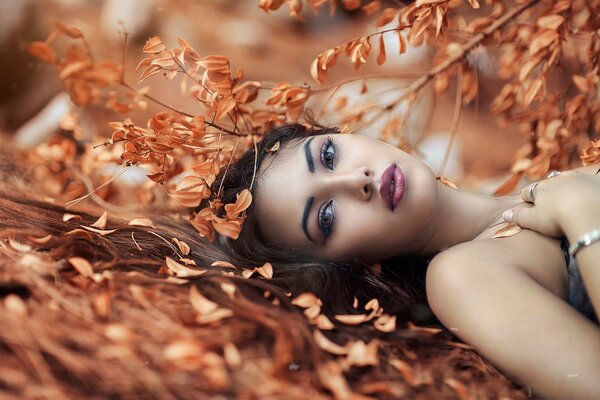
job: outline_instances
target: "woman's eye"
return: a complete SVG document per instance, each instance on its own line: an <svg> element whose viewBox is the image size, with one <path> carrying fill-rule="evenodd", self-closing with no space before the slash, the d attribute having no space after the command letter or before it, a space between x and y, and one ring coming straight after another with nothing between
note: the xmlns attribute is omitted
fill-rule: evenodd
<svg viewBox="0 0 600 400"><path fill-rule="evenodd" d="M326 240L330 237L333 230L335 218L334 205L333 200L329 200L320 210L318 216L318 225Z"/></svg>
<svg viewBox="0 0 600 400"><path fill-rule="evenodd" d="M328 169L333 170L335 166L336 154L336 147L332 139L329 136L324 144L321 147L320 153L321 159L322 164Z"/></svg>

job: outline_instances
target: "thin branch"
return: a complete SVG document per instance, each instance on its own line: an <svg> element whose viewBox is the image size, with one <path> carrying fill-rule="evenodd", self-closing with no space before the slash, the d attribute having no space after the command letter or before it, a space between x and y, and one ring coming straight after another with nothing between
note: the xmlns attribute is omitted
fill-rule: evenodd
<svg viewBox="0 0 600 400"><path fill-rule="evenodd" d="M456 89L455 104L452 123L450 133L450 138L441 164L437 175L441 177L446 167L450 152L453 145L456 134L458 130L458 124L460 119L462 107L462 75L463 73L462 68L459 68L457 74L456 85Z"/></svg>
<svg viewBox="0 0 600 400"><path fill-rule="evenodd" d="M496 31L501 28L524 11L541 1L539 0L531 0L512 9L507 13L498 19L484 30L466 42L456 54L450 57L445 61L432 68L429 72L409 85L406 92L393 102L386 107L387 110L392 110L407 97L418 92L437 75L443 72L457 62L464 58L467 53Z"/></svg>

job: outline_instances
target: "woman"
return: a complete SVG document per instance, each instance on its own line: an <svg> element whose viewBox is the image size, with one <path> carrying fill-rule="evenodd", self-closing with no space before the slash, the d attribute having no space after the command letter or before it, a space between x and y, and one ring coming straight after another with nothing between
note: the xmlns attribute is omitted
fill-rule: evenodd
<svg viewBox="0 0 600 400"><path fill-rule="evenodd" d="M288 125L277 129L263 140L256 155L252 149L236 164L218 178L215 187L222 186L224 201L232 201L236 193L252 184L255 199L239 240L227 242L237 254L253 254L277 261L310 259L368 268L368 263L414 256L432 261L420 267L426 271L426 291L429 304L439 320L456 335L476 348L494 364L544 398L591 399L600 392L600 332L590 299L597 309L600 305L600 274L595 269L600 258L600 245L597 237L600 226L600 177L593 176L599 167L590 167L537 182L524 190L521 196L493 197L455 190L441 183L424 163L390 145L364 136L338 134L335 130L306 128L300 125ZM525 228L516 235L500 238L491 237L512 221ZM407 288L418 283L411 267L409 276L402 280ZM401 279L403 265L397 262L389 268ZM589 289L589 297L586 293L581 278Z"/></svg>

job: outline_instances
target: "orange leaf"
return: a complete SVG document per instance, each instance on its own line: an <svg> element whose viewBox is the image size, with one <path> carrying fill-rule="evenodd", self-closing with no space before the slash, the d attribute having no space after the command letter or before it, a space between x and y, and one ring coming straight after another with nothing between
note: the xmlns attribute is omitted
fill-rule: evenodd
<svg viewBox="0 0 600 400"><path fill-rule="evenodd" d="M224 261L216 261L212 263L211 266L225 268L237 269L234 265L228 262Z"/></svg>
<svg viewBox="0 0 600 400"><path fill-rule="evenodd" d="M81 220L83 220L82 219L81 215L66 213L64 213L62 219L63 222L67 222L74 219Z"/></svg>
<svg viewBox="0 0 600 400"><path fill-rule="evenodd" d="M91 278L94 274L94 273L93 269L91 265L86 259L79 257L70 257L72 258L68 258L68 261L82 276Z"/></svg>
<svg viewBox="0 0 600 400"><path fill-rule="evenodd" d="M46 42L34 41L29 44L28 48L28 52L33 56L46 63L55 64L57 59L56 55L54 51Z"/></svg>
<svg viewBox="0 0 600 400"><path fill-rule="evenodd" d="M77 39L82 37L83 36L81 31L77 28L70 26L68 26L60 22L56 22L56 28L61 32L72 38Z"/></svg>
<svg viewBox="0 0 600 400"><path fill-rule="evenodd" d="M155 227L152 221L148 218L145 218L139 217L138 218L134 218L130 221L129 221L128 225L133 226L141 226L145 227L156 228Z"/></svg>
<svg viewBox="0 0 600 400"><path fill-rule="evenodd" d="M107 211L104 211L104 212L98 220L92 224L91 223L91 227L101 229L105 229L107 224Z"/></svg>
<svg viewBox="0 0 600 400"><path fill-rule="evenodd" d="M167 48L166 47L162 42L159 36L155 36L151 38L145 43L145 44L143 48L143 52L152 54L156 54L161 52L165 50Z"/></svg>
<svg viewBox="0 0 600 400"><path fill-rule="evenodd" d="M207 270L200 270L192 269L177 262L169 257L166 257L166 264L168 269L174 273L177 277L184 278L192 277L197 276L204 274Z"/></svg>
<svg viewBox="0 0 600 400"><path fill-rule="evenodd" d="M215 222L213 225L215 230L220 234L228 237L234 239L234 240L238 238L241 230L241 222L237 221L226 221L222 222Z"/></svg>
<svg viewBox="0 0 600 400"><path fill-rule="evenodd" d="M335 319L345 324L350 325L358 325L368 320L368 316L363 314L361 314L355 315L351 314L349 315L335 315Z"/></svg>
<svg viewBox="0 0 600 400"><path fill-rule="evenodd" d="M343 347L331 341L326 337L318 330L313 331L313 337L318 347L332 354L339 355L344 355L348 354L348 346Z"/></svg>
<svg viewBox="0 0 600 400"><path fill-rule="evenodd" d="M386 8L380 15L377 19L375 23L375 27L378 28L388 24L389 23L394 19L397 13L397 9L393 8Z"/></svg>
<svg viewBox="0 0 600 400"><path fill-rule="evenodd" d="M522 173L514 173L511 177L498 188L493 194L495 196L502 196L511 193L515 187L516 187L520 180L522 175Z"/></svg>
<svg viewBox="0 0 600 400"><path fill-rule="evenodd" d="M270 279L273 277L273 269L271 264L267 262L261 267L256 269L256 270L259 274L265 278Z"/></svg>
<svg viewBox="0 0 600 400"><path fill-rule="evenodd" d="M499 229L496 233L491 236L490 238L498 238L509 237L515 235L521 231L521 227L515 224L509 224L503 228Z"/></svg>
<svg viewBox="0 0 600 400"><path fill-rule="evenodd" d="M379 37L379 49L376 61L377 61L377 65L381 65L385 63L386 59L386 55L385 44L383 36L383 34L382 33Z"/></svg>
<svg viewBox="0 0 600 400"><path fill-rule="evenodd" d="M107 235L113 233L119 229L106 230L100 229L96 229L94 228L81 225L79 225L83 228L89 231L102 235L102 236Z"/></svg>
<svg viewBox="0 0 600 400"><path fill-rule="evenodd" d="M233 219L239 216L239 214L247 209L251 205L252 199L252 194L248 189L244 189L239 193L237 194L237 198L235 204L229 204L225 205L225 209L227 213L227 217L230 219Z"/></svg>

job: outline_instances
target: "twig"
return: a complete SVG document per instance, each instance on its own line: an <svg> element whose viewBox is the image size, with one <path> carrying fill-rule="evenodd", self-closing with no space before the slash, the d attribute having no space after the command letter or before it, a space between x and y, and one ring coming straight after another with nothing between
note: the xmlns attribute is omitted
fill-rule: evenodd
<svg viewBox="0 0 600 400"><path fill-rule="evenodd" d="M437 175L441 177L446 166L449 156L452 147L458 130L458 125L460 118L462 107L462 74L463 72L462 68L458 68L456 84L456 89L455 104L452 123L450 133L450 138L441 164Z"/></svg>
<svg viewBox="0 0 600 400"><path fill-rule="evenodd" d="M385 109L389 111L393 109L403 100L411 94L415 94L419 91L438 74L446 70L455 63L464 58L467 53L482 42L486 38L509 22L524 11L539 2L541 0L531 0L512 9L503 16L498 19L484 30L476 35L465 43L457 54L453 55L443 62L434 67L422 77L416 80L409 85L406 92L393 102L389 104Z"/></svg>

